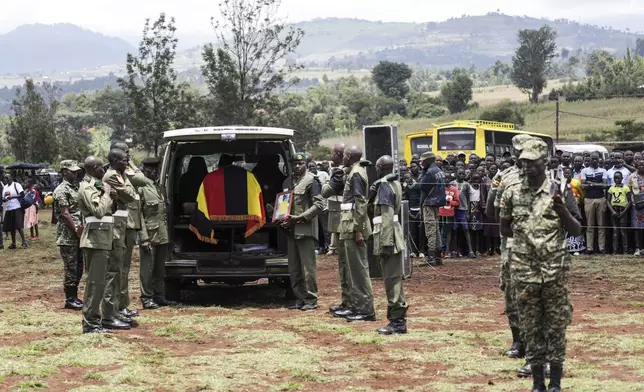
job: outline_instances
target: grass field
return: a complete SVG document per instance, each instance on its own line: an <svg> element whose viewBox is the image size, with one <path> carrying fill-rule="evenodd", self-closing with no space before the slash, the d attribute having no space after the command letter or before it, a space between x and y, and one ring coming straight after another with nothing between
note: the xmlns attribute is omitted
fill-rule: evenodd
<svg viewBox="0 0 644 392"><path fill-rule="evenodd" d="M15 391L435 391L528 391L531 382L514 377L522 361L507 359L502 355L510 340L498 284L498 260L490 259L448 261L442 269L416 268L412 278L405 282L409 311L409 335L382 338L373 331L385 323L386 304L381 280L373 283L379 322L351 324L331 317L325 310L339 298L336 260L322 256L318 261L321 310L310 313L284 310L283 290L262 285L236 287L204 287L184 292L184 305L141 313L137 329L106 335L82 335L80 314L62 309L62 265L52 238L52 230L45 225L41 242L32 244L29 250L1 251L0 310L0 390ZM564 388L573 391L641 391L644 380L644 295L640 289L644 276L643 259L633 257L576 259L571 287L575 316L568 335L568 355ZM136 257L130 281L133 304L138 304L138 261Z"/></svg>

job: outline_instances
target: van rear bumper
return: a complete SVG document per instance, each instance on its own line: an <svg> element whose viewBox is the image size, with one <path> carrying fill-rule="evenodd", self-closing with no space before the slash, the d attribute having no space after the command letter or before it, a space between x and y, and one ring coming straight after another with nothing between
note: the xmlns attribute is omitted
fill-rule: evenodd
<svg viewBox="0 0 644 392"><path fill-rule="evenodd" d="M215 279L250 279L255 280L265 278L284 278L289 277L287 258L275 258L265 260L262 267L255 266L245 268L241 265L214 267L209 266L207 267L202 266L198 260L170 260L166 262L166 279L179 279L183 278L194 279L206 278Z"/></svg>

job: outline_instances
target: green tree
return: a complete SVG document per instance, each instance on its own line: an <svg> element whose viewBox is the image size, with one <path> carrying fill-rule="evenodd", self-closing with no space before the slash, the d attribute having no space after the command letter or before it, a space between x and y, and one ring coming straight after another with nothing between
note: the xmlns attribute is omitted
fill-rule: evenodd
<svg viewBox="0 0 644 392"><path fill-rule="evenodd" d="M58 145L56 129L56 114L59 103L53 97L55 93L55 88L47 83L43 86L49 94L48 101L37 91L33 80L27 78L24 90L19 89L12 103L13 116L11 117L7 135L13 154L18 161L27 161L35 163L43 162L52 164L57 159Z"/></svg>
<svg viewBox="0 0 644 392"><path fill-rule="evenodd" d="M412 69L406 64L387 61L380 61L372 70L372 79L380 91L387 97L397 99L404 99L407 95L409 91L408 81L412 76Z"/></svg>
<svg viewBox="0 0 644 392"><path fill-rule="evenodd" d="M112 129L112 137L116 140L123 140L127 138L132 126L132 115L134 111L130 105L124 91L122 90L114 90L108 86L104 89L96 92L94 98L91 103L92 110L95 115L98 124L102 124Z"/></svg>
<svg viewBox="0 0 644 392"><path fill-rule="evenodd" d="M519 44L512 59L512 78L516 86L525 93L530 95L530 102L537 103L539 96L547 85L547 79L550 68L552 64L552 59L557 56L556 49L556 33L551 27L544 25L538 30L529 30L531 29L520 30L518 34L518 40Z"/></svg>
<svg viewBox="0 0 644 392"><path fill-rule="evenodd" d="M203 53L204 64L202 69L210 95L212 119L213 123L251 124L256 120L260 110L264 110L274 91L287 82L287 76L299 67L293 62L285 62L287 56L294 52L301 42L303 30L288 26L276 16L280 4L280 0L223 0L219 5L222 22L216 22L212 18L217 42L217 49L211 44L205 47Z"/></svg>
<svg viewBox="0 0 644 392"><path fill-rule="evenodd" d="M644 134L644 122L634 122L636 121L631 119L627 120L618 121L617 120L615 124L619 127L614 133L614 138L618 141L628 141L639 140Z"/></svg>
<svg viewBox="0 0 644 392"><path fill-rule="evenodd" d="M450 80L444 83L441 89L441 100L447 107L451 113L458 113L467 109L467 106L473 95L472 89L473 83L466 70L457 68L452 72Z"/></svg>
<svg viewBox="0 0 644 392"><path fill-rule="evenodd" d="M91 139L89 149L92 155L99 157L103 159L106 159L109 152L110 142L113 138L112 134L113 130L106 126L100 126L90 130L89 132Z"/></svg>
<svg viewBox="0 0 644 392"><path fill-rule="evenodd" d="M64 116L59 116L57 120L57 136L59 145L64 147L61 151L61 157L65 159L72 159L81 162L91 153L89 147L91 140L91 134L88 132L90 128L89 121L90 117L80 116L72 116L66 115Z"/></svg>
<svg viewBox="0 0 644 392"><path fill-rule="evenodd" d="M520 126L525 125L525 119L519 108L517 104L512 102L507 101L495 108L486 110L478 118L482 120L510 123Z"/></svg>
<svg viewBox="0 0 644 392"><path fill-rule="evenodd" d="M153 151L156 156L162 137L162 131L169 129L175 114L177 97L176 80L176 73L172 66L175 58L178 39L174 36L176 31L174 18L167 19L163 12L151 26L149 18L146 20L137 56L128 53L126 66L127 72L127 77L117 80L133 109L132 126L133 142L148 151Z"/></svg>

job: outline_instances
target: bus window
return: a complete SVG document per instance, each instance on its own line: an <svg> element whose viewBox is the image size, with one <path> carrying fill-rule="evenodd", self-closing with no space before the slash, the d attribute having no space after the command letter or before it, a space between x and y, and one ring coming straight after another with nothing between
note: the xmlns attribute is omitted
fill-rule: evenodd
<svg viewBox="0 0 644 392"><path fill-rule="evenodd" d="M438 151L459 150L475 150L475 136L476 130L471 128L450 128L446 129L438 130Z"/></svg>
<svg viewBox="0 0 644 392"><path fill-rule="evenodd" d="M419 157L423 153L432 150L432 136L424 136L422 137L416 137L411 140L411 150L412 154L417 154Z"/></svg>

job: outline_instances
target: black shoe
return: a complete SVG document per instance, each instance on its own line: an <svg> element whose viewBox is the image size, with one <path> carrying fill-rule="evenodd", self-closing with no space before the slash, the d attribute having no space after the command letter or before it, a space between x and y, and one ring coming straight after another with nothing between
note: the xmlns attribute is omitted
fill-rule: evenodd
<svg viewBox="0 0 644 392"><path fill-rule="evenodd" d="M102 326L103 328L113 330L128 330L132 327L128 324L117 319L115 320L103 321Z"/></svg>
<svg viewBox="0 0 644 392"><path fill-rule="evenodd" d="M376 317L374 313L370 314L363 314L357 313L344 317L348 321L346 322L361 321L376 321Z"/></svg>
<svg viewBox="0 0 644 392"><path fill-rule="evenodd" d="M517 359L515 358L521 358L525 357L525 349L520 339L520 330L515 327L511 328L512 333L513 341L512 345L506 354L509 358Z"/></svg>
<svg viewBox="0 0 644 392"><path fill-rule="evenodd" d="M118 320L125 323L129 324L131 326L133 324L134 320L131 318L124 316L122 316L122 315L118 317Z"/></svg>
<svg viewBox="0 0 644 392"><path fill-rule="evenodd" d="M13 244L8 247L9 250L13 250L17 248L16 245L17 244Z"/></svg>
<svg viewBox="0 0 644 392"><path fill-rule="evenodd" d="M160 308L161 306L153 300L151 299L147 300L142 301L143 309L147 310L151 310Z"/></svg>
<svg viewBox="0 0 644 392"><path fill-rule="evenodd" d="M28 244L25 242L23 242L21 246L24 250L25 249L28 248Z"/></svg>
<svg viewBox="0 0 644 392"><path fill-rule="evenodd" d="M139 312L135 310L131 310L127 308L125 308L118 313L120 313L124 316L131 318L139 316Z"/></svg>
<svg viewBox="0 0 644 392"><path fill-rule="evenodd" d="M83 333L97 333L102 334L109 333L109 331L101 327L83 326Z"/></svg>
<svg viewBox="0 0 644 392"><path fill-rule="evenodd" d="M84 304L84 302L78 298L76 297L72 299L74 300L74 302L79 306L82 308Z"/></svg>
<svg viewBox="0 0 644 392"><path fill-rule="evenodd" d="M527 378L532 376L532 369L529 363L527 361L524 366L518 370L517 375L518 377Z"/></svg>
<svg viewBox="0 0 644 392"><path fill-rule="evenodd" d="M425 262L428 266L432 266L433 267L437 265L436 260L434 256L426 256L425 261Z"/></svg>
<svg viewBox="0 0 644 392"><path fill-rule="evenodd" d="M333 316L339 318L345 318L347 317L355 314L353 310L351 309L343 309L335 312L333 312Z"/></svg>
<svg viewBox="0 0 644 392"><path fill-rule="evenodd" d="M288 310L299 310L303 308L305 306L302 304L296 303L287 307Z"/></svg>
<svg viewBox="0 0 644 392"><path fill-rule="evenodd" d="M66 298L66 300L64 306L65 309L77 310L77 311L82 309L83 305L81 304L83 303L79 304L75 301L75 296L77 292L77 288L75 287L65 287L64 290Z"/></svg>
<svg viewBox="0 0 644 392"><path fill-rule="evenodd" d="M318 305L305 305L301 307L300 310L305 311L312 311L318 309Z"/></svg>
<svg viewBox="0 0 644 392"><path fill-rule="evenodd" d="M329 312L332 313L342 310L347 309L341 305L334 305L329 308Z"/></svg>
<svg viewBox="0 0 644 392"><path fill-rule="evenodd" d="M532 392L547 392L545 384L545 380L544 367L543 365L533 365L531 366L533 374L532 373L533 381L533 388Z"/></svg>
<svg viewBox="0 0 644 392"><path fill-rule="evenodd" d="M561 379L563 375L563 363L553 362L549 363L550 371L550 383L548 387L548 392L561 392Z"/></svg>
<svg viewBox="0 0 644 392"><path fill-rule="evenodd" d="M178 305L178 302L166 300L165 298L159 297L155 297L154 300L157 304L163 307L168 306L173 306Z"/></svg>
<svg viewBox="0 0 644 392"><path fill-rule="evenodd" d="M402 334L406 334L407 332L406 322L405 318L400 320L394 320L389 323L386 327L378 329L377 332L383 335Z"/></svg>

